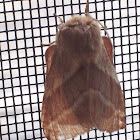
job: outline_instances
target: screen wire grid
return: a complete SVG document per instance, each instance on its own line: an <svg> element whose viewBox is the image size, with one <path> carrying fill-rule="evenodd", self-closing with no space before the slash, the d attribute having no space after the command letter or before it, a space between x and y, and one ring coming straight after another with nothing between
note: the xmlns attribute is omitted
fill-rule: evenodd
<svg viewBox="0 0 140 140"><path fill-rule="evenodd" d="M84 16L86 0L31 0L20 1L0 0L0 40L1 46L0 79L0 115L2 135L0 136L2 140L46 140L41 125L41 114L42 102L44 91L44 87L46 68L44 56L47 46L42 46L41 43L47 43L55 41L55 36L60 23L59 19L53 16L54 12L58 15L66 22L74 14L79 14ZM85 140L89 139L94 140L138 140L140 137L140 95L139 91L140 73L139 69L140 67L140 0L118 0L112 1L106 0L89 0L89 10L92 17L100 20L102 24L107 26L107 30L111 38L114 48L114 62L118 77L125 97L126 125L126 129L120 130L111 134L105 132L103 133L96 129L94 129L90 132L74 138L76 140ZM104 34L103 30L101 33Z"/></svg>

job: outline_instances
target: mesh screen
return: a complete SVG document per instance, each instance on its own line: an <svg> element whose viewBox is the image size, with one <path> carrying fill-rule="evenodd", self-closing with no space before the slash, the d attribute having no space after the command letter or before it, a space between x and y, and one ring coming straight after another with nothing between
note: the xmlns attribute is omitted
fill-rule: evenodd
<svg viewBox="0 0 140 140"><path fill-rule="evenodd" d="M47 46L42 46L40 42L47 43L54 41L57 30L57 26L61 23L58 19L52 15L56 13L66 22L74 14L84 15L86 0L36 0L15 1L11 0L0 0L0 40L1 46L0 79L0 116L2 133L0 137L3 140L40 140L45 139L41 125L41 114L42 102L44 91L44 86L46 67L44 56ZM88 139L99 140L138 140L140 137L140 95L139 90L140 84L140 5L140 0L118 0L112 1L106 0L89 0L89 8L91 17L99 19L102 24L107 26L107 30L115 47L114 63L125 98L126 114L126 129L120 130L111 134L107 133L103 133L96 129L94 129L90 132L81 136L76 137L75 140L84 140Z"/></svg>

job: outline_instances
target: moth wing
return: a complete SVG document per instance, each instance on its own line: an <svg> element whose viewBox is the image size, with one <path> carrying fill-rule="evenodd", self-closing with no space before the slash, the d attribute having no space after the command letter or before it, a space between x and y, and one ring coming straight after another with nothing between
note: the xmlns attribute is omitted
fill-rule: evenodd
<svg viewBox="0 0 140 140"><path fill-rule="evenodd" d="M113 51L114 51L110 38L109 38L105 36L103 36L102 39L103 39L104 45L108 54L109 57L112 62L113 62Z"/></svg>
<svg viewBox="0 0 140 140"><path fill-rule="evenodd" d="M106 131L110 133L116 130L120 129L125 128L125 113L124 99L114 66L113 65L111 56L105 47L107 45L104 45L99 53L95 58L94 54L89 58L87 62L81 62L80 59L71 57L71 53L68 54L60 52L58 48L55 49L54 55L49 70L45 84L45 93L43 98L42 111L42 124L45 135L49 140L61 139L65 139L73 137L77 135L82 134L89 131L94 127L95 127L102 131Z"/></svg>
<svg viewBox="0 0 140 140"><path fill-rule="evenodd" d="M73 137L77 135L85 132L85 131L80 125L77 118L76 117L73 113L75 113L71 110L70 109L70 114L68 113L69 117L67 119L67 114L66 112L66 116L62 114L68 110L69 113L69 110L72 103L77 99L77 95L69 98L70 99L68 103L67 100L67 96L64 95L66 91L63 90L68 90L68 86L72 86L71 90L74 85L71 85L65 81L71 77L72 76L67 74L66 67L62 61L66 59L70 61L70 56L71 54L66 55L68 54L60 55L58 47L55 46L47 50L45 54L46 58L47 70L48 68L47 72L45 84L45 91L42 104L42 119L41 119L44 132L45 136L49 139L47 140L65 139ZM74 62L76 60L72 59L71 64L66 63L68 67L69 66L73 64L73 70L69 70L72 71L77 71L78 66L79 68L80 63ZM65 84L62 84L66 82L66 87ZM63 73L65 77L63 77ZM80 82L79 85L81 85ZM71 72L74 73L76 72Z"/></svg>
<svg viewBox="0 0 140 140"><path fill-rule="evenodd" d="M112 46L110 38L106 37L102 37L104 44L99 54L98 55L96 60L94 60L94 56L91 62L91 71L90 75L92 75L90 78L89 83L93 83L90 86L95 85L91 88L95 89L91 92L90 97L90 109L91 107L90 113L95 123L95 127L102 131L106 131L110 133L119 129L122 129L126 127L125 107L125 103L123 94L120 85L115 69L113 63L113 46Z"/></svg>
<svg viewBox="0 0 140 140"><path fill-rule="evenodd" d="M52 61L52 60L56 46L57 45L52 45L54 46L51 46L47 49L45 53L45 57L47 68L47 74L49 72Z"/></svg>

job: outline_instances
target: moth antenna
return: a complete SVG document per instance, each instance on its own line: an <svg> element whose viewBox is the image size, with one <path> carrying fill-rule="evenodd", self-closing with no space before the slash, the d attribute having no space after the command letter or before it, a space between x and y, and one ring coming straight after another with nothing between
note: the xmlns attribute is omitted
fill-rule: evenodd
<svg viewBox="0 0 140 140"><path fill-rule="evenodd" d="M99 20L95 19L93 19L97 21L104 30L105 34L110 38L110 37L106 29L107 29L107 27L103 25L102 24Z"/></svg>
<svg viewBox="0 0 140 140"><path fill-rule="evenodd" d="M89 0L87 0L85 11L85 16L90 16L89 13Z"/></svg>
<svg viewBox="0 0 140 140"><path fill-rule="evenodd" d="M60 22L63 23L65 22L61 19L61 17L54 13L54 16L59 18Z"/></svg>
<svg viewBox="0 0 140 140"><path fill-rule="evenodd" d="M87 0L85 11L85 16L89 16L90 18L89 11L89 0ZM99 23L104 30L106 35L109 37L109 35L106 29L106 26L103 26L99 20L95 19L93 20L95 20Z"/></svg>
<svg viewBox="0 0 140 140"><path fill-rule="evenodd" d="M54 42L51 42L47 44L45 44L41 43L42 46L49 46L55 43L56 43L56 41L52 41Z"/></svg>

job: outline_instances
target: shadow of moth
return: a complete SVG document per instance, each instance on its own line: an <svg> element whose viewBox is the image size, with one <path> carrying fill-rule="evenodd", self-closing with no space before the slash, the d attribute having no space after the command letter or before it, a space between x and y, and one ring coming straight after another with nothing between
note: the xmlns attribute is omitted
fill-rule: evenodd
<svg viewBox="0 0 140 140"><path fill-rule="evenodd" d="M65 23L61 23L59 30L56 35L56 45L51 45L47 50L45 54L46 57L47 71L45 86L45 91L43 99L42 108L42 124L45 136L50 140L65 140L71 138L89 131L95 127L101 131L106 131L110 133L119 129L125 128L126 124L125 109L124 98L122 92L113 63L113 47L110 40L109 36L101 36L99 24L98 20L91 18L88 12L88 7L87 5L85 12L85 17L76 15L72 16L72 18Z"/></svg>

